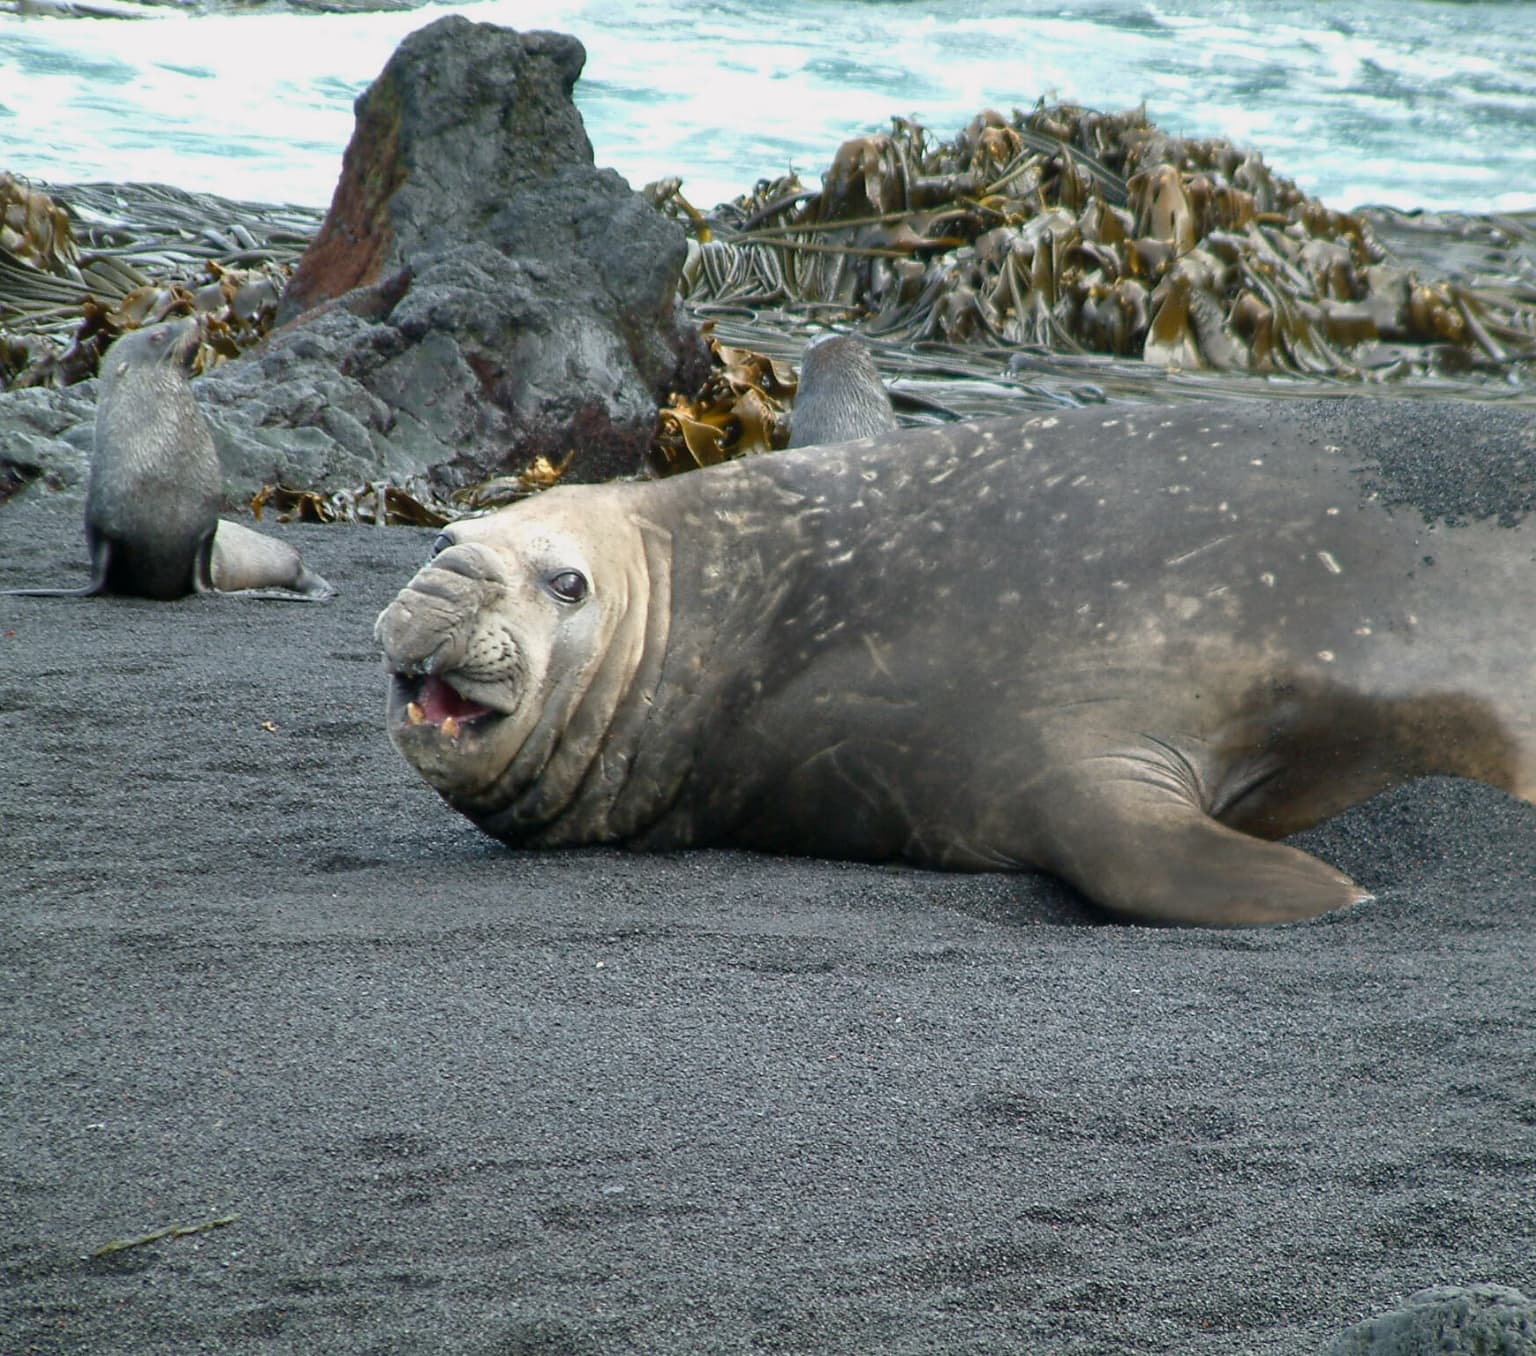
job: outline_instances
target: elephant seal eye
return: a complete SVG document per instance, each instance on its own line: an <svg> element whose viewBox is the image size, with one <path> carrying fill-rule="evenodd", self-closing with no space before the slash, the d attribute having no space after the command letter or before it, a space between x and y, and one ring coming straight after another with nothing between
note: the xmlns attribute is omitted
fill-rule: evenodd
<svg viewBox="0 0 1536 1356"><path fill-rule="evenodd" d="M434 538L429 550L428 559L434 558L445 550L455 544L451 536L445 532L441 532Z"/></svg>
<svg viewBox="0 0 1536 1356"><path fill-rule="evenodd" d="M588 582L580 572L573 570L563 570L550 576L546 582L551 592L560 600L567 603L578 603L586 596L588 589Z"/></svg>

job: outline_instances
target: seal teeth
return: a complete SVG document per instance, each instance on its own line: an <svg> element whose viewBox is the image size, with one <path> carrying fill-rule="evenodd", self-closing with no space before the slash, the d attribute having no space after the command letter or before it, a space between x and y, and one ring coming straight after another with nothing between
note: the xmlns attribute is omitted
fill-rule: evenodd
<svg viewBox="0 0 1536 1356"><path fill-rule="evenodd" d="M451 738L457 738L460 732L461 727L458 718L451 716L447 716L443 721L441 727L444 734Z"/></svg>
<svg viewBox="0 0 1536 1356"><path fill-rule="evenodd" d="M425 721L425 714L422 707L416 702L411 701L406 708L407 717L411 725L419 725Z"/></svg>

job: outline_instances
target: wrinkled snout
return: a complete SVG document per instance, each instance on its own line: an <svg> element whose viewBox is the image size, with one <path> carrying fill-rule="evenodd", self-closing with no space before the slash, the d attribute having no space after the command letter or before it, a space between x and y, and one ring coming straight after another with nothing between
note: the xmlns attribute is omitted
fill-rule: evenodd
<svg viewBox="0 0 1536 1356"><path fill-rule="evenodd" d="M506 586L497 554L478 544L453 545L424 565L376 620L374 635L390 672L409 675L439 674L454 671L466 657L481 609Z"/></svg>

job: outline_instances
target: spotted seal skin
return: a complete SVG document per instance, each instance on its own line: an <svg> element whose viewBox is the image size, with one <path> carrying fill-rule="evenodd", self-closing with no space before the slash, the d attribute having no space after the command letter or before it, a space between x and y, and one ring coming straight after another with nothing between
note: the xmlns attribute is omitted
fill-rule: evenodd
<svg viewBox="0 0 1536 1356"><path fill-rule="evenodd" d="M116 340L103 358L84 522L91 563L90 581L78 588L5 589L8 594L28 596L91 596L110 592L166 600L202 592L240 592L255 596L320 602L335 595L333 586L307 567L292 546L217 517L222 491L221 469L212 433L192 391L187 373L200 339L195 320L180 319L129 332Z"/></svg>
<svg viewBox="0 0 1536 1356"><path fill-rule="evenodd" d="M802 356L797 393L791 413L791 447L833 443L874 436L898 428L890 397L864 344L854 336L834 333L821 336L809 343Z"/></svg>
<svg viewBox="0 0 1536 1356"><path fill-rule="evenodd" d="M713 844L960 870L1039 869L1055 873L1120 917L1216 926L1302 919L1367 897L1347 876L1278 840L1418 774L1477 777L1529 800L1536 791L1536 663L1521 619L1536 614L1536 536L1524 497L1536 491L1536 435L1527 416L1487 406L1346 400L1104 409L908 430L865 441L772 454L653 483L563 488L441 533L435 553L377 620L389 676L388 729L399 750L452 806L512 845L618 842L659 850ZM1470 462L1505 466L1504 482L1457 491Z"/></svg>

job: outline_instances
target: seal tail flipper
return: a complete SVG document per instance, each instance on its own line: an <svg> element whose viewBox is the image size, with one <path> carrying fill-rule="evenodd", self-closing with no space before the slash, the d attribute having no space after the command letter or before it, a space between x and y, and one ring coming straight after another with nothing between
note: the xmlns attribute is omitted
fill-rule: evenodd
<svg viewBox="0 0 1536 1356"><path fill-rule="evenodd" d="M1370 899L1370 893L1342 873L1298 849L1245 835L1216 822L1195 805L1170 796L1104 797L1080 797L1076 815L1070 809L1073 798L1058 802L1048 817L1054 848L1045 864L1103 907L1132 920L1207 926L1245 926L1297 921Z"/></svg>
<svg viewBox="0 0 1536 1356"><path fill-rule="evenodd" d="M91 577L87 583L74 588L52 587L34 587L0 589L0 595L7 596L51 597L93 597L106 593L111 547L108 539L96 533L88 525L87 535L91 558Z"/></svg>

